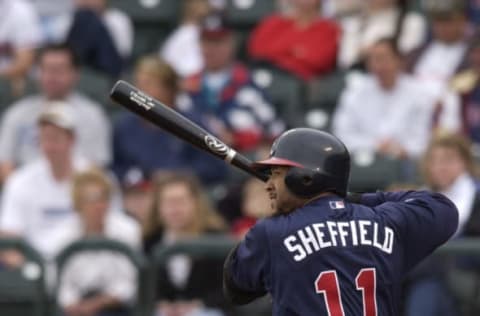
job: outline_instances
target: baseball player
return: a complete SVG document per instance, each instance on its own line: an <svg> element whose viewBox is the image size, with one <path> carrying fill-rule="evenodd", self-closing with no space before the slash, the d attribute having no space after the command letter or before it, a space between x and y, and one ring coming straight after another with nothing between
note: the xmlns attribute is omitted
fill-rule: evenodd
<svg viewBox="0 0 480 316"><path fill-rule="evenodd" d="M226 259L224 273L224 290L228 299L237 304L245 304L268 293L273 297L273 315L383 316L399 315L402 278L414 266L452 236L456 230L458 222L458 212L452 202L442 195L424 191L415 191L388 193L384 192L351 195L347 198L350 158L346 147L334 136L324 132L303 128L288 131L281 135L272 146L271 157L267 160L259 162L255 166L269 170L271 175L266 187L276 214L272 217L258 222Z"/></svg>

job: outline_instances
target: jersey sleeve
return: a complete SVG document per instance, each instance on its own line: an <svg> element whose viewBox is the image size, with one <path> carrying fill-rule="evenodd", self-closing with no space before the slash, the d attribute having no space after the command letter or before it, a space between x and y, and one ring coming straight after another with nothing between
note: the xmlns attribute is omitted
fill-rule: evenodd
<svg viewBox="0 0 480 316"><path fill-rule="evenodd" d="M450 239L456 231L458 226L458 211L454 204L447 198L441 194L425 191L408 191L406 192L396 192L369 194L362 196L362 204L379 205L375 208L385 220L386 224L392 226L398 236L398 240L403 248L405 273L406 272L435 250L438 247Z"/></svg>
<svg viewBox="0 0 480 316"><path fill-rule="evenodd" d="M265 295L267 290L266 281L269 276L270 270L269 247L263 222L259 222L248 232L244 240L234 249L225 262L224 281L224 287L226 296L233 302L239 304L247 303L256 298Z"/></svg>

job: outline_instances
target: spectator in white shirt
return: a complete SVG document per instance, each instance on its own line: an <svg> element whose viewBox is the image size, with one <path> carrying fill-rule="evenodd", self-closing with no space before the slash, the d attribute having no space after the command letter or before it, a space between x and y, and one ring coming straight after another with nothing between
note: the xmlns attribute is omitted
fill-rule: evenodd
<svg viewBox="0 0 480 316"><path fill-rule="evenodd" d="M67 107L52 105L41 113L37 122L39 130L39 137L41 152L41 158L15 171L9 178L5 184L2 199L0 217L0 231L5 235L22 237L48 260L53 258L60 249L62 241L56 238L56 231L66 223L73 214L70 196L70 182L74 172L88 168L89 162L74 154L75 135L73 114Z"/></svg>
<svg viewBox="0 0 480 316"><path fill-rule="evenodd" d="M66 32L67 32L71 15L73 10L73 4L74 0L29 0L34 6L39 15L43 40L47 43L56 43L64 41Z"/></svg>
<svg viewBox="0 0 480 316"><path fill-rule="evenodd" d="M180 76L185 78L198 73L203 69L204 63L200 46L200 22L208 15L211 10L208 0L185 0L183 7L183 18L181 23L166 40L160 52L161 58L171 65Z"/></svg>
<svg viewBox="0 0 480 316"><path fill-rule="evenodd" d="M6 78L11 80L14 85L15 92L20 93L22 89L22 80L30 69L34 61L35 53L35 49L39 47L42 40L40 22L37 14L32 4L25 0L0 0L0 11L2 15L0 26L0 78Z"/></svg>
<svg viewBox="0 0 480 316"><path fill-rule="evenodd" d="M23 98L9 107L4 114L0 127L0 177L2 181L17 167L34 160L38 156L39 150L37 140L37 119L44 108L54 103L61 103L70 108L75 118L75 129L77 137L76 151L93 162L102 166L108 164L111 158L110 139L110 124L100 105L75 91L75 87L78 77L78 64L73 52L66 46L60 45L53 45L45 48L39 56L39 82L40 94Z"/></svg>
<svg viewBox="0 0 480 316"><path fill-rule="evenodd" d="M443 93L452 77L459 69L465 61L468 48L468 40L467 36L468 26L464 5L459 1L432 1L427 1L427 8L431 23L432 39L428 44L410 56L409 67L411 71L429 91L434 98L440 99Z"/></svg>
<svg viewBox="0 0 480 316"><path fill-rule="evenodd" d="M393 41L386 39L375 43L368 53L367 64L370 73L349 84L341 96L340 103L333 120L333 132L353 151L365 150L399 158L415 158L422 154L430 138L432 121L433 104L421 87L412 77L403 73L400 54Z"/></svg>
<svg viewBox="0 0 480 316"><path fill-rule="evenodd" d="M69 258L60 272L58 300L66 316L87 315L91 316L100 315L121 316L130 314L128 308L135 298L137 290L138 273L135 266L124 254L111 250L84 250ZM120 241L134 248L139 249L140 241L140 230L126 222L126 217L119 212L109 212L109 202L111 198L113 187L108 177L100 170L92 169L75 175L72 185L72 198L74 207L78 214L72 222L64 226L64 234L58 235L60 239L71 241L82 238L103 237Z"/></svg>
<svg viewBox="0 0 480 316"><path fill-rule="evenodd" d="M415 12L409 12L406 1L402 0L369 0L362 1L363 7L357 12L340 19L340 23L343 31L338 60L339 66L343 68L349 68L363 62L366 53L369 47L377 41L383 38L395 38L400 51L404 54L409 53L423 44L426 39L427 33L427 24L423 16Z"/></svg>

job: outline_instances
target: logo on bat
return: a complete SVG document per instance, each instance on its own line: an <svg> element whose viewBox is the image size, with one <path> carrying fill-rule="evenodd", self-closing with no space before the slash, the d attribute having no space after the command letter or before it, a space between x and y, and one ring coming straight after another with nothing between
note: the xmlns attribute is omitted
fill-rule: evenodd
<svg viewBox="0 0 480 316"><path fill-rule="evenodd" d="M225 156L229 153L230 149L229 147L222 142L216 138L210 135L206 135L204 138L204 141L207 147L211 149L214 152L220 155Z"/></svg>
<svg viewBox="0 0 480 316"><path fill-rule="evenodd" d="M131 91L130 94L130 100L134 102L148 111L148 110L152 109L155 105L152 98L146 95L140 91Z"/></svg>

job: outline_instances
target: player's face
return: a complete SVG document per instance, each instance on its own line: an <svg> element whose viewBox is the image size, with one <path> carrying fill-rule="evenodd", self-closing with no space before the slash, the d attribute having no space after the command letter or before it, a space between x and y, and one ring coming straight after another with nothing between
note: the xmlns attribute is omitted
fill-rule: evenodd
<svg viewBox="0 0 480 316"><path fill-rule="evenodd" d="M196 205L194 197L185 183L173 183L164 187L160 192L158 208L158 214L163 223L165 228L168 230L179 232L188 232L190 228L195 220Z"/></svg>
<svg viewBox="0 0 480 316"><path fill-rule="evenodd" d="M294 210L295 208L299 206L297 198L290 192L286 186L285 181L285 177L290 167L273 167L271 170L271 175L267 183L266 188L270 198L272 210L276 213L287 213Z"/></svg>
<svg viewBox="0 0 480 316"><path fill-rule="evenodd" d="M439 147L441 146L432 149L428 162L427 170L431 185L434 190L444 190L454 183L455 180L466 171L466 166L460 155L455 149L446 147Z"/></svg>

